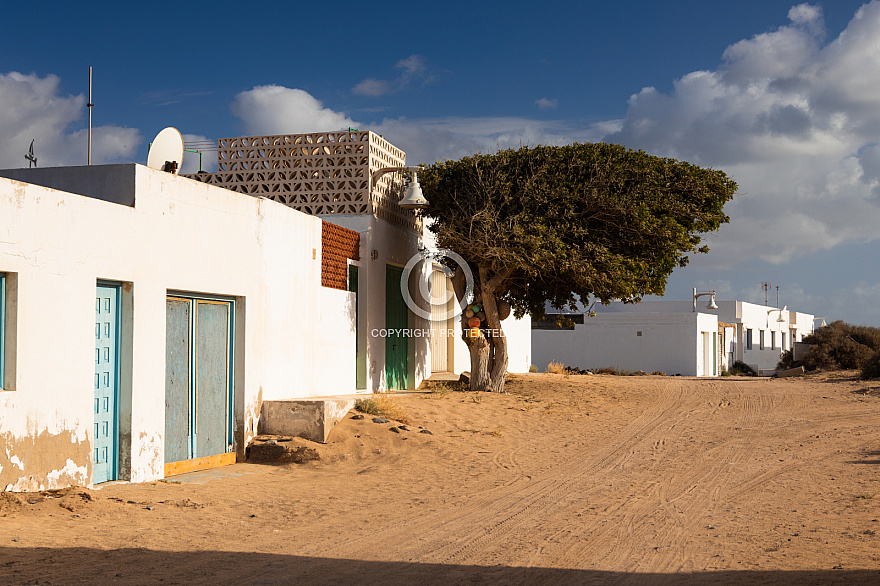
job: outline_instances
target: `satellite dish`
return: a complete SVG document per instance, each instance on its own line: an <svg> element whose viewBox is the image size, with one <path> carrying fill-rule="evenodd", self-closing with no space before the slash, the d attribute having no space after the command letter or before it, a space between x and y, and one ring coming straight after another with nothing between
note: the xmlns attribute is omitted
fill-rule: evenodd
<svg viewBox="0 0 880 586"><path fill-rule="evenodd" d="M176 174L179 173L182 162L184 151L184 142L181 134L175 127L167 127L160 131L151 144L149 150L147 160L147 166L151 168Z"/></svg>

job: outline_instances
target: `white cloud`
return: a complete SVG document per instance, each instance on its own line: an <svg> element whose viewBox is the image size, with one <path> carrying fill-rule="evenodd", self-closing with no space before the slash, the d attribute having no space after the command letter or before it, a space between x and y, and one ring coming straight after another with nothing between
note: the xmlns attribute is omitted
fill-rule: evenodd
<svg viewBox="0 0 880 586"><path fill-rule="evenodd" d="M739 183L740 193L726 208L732 220L710 242L713 252L707 261L717 265L729 265L756 258L779 264L802 254L829 248L848 241L867 241L879 237L876 227L880 222L880 154L876 146L880 137L880 1L863 5L841 36L826 44L821 8L803 3L789 10L790 24L734 44L726 50L718 70L692 72L675 81L673 91L667 95L649 87L632 96L621 129L606 136L604 140L725 170Z"/></svg>
<svg viewBox="0 0 880 586"><path fill-rule="evenodd" d="M388 81L371 78L367 78L360 82L352 88L352 93L372 97L377 97L388 94L393 92L391 85Z"/></svg>
<svg viewBox="0 0 880 586"><path fill-rule="evenodd" d="M333 131L348 127L370 130L385 137L407 153L407 161L413 164L428 163L444 159L453 159L479 152L493 152L501 148L516 148L522 145L563 144L578 141L596 141L609 132L619 129L620 121L605 121L598 123L574 123L567 121L542 121L516 117L509 117L409 119L405 118L387 119L375 123L355 122L343 113L325 107L306 91L279 86L261 86L239 94L235 99L232 107L234 114L243 120L246 134L261 135Z"/></svg>
<svg viewBox="0 0 880 586"><path fill-rule="evenodd" d="M393 80L385 80L373 78L367 78L355 85L351 90L353 94L371 97L378 97L389 94L395 93L416 83L423 85L428 83L435 78L429 71L425 58L416 53L404 59L400 60L395 64L395 68L403 71Z"/></svg>
<svg viewBox="0 0 880 586"><path fill-rule="evenodd" d="M257 86L256 88L238 94L232 104L232 113L243 121L245 134L250 135L290 134L338 130L349 127L357 127L356 123L343 114L323 107L322 103L305 91L276 85Z"/></svg>
<svg viewBox="0 0 880 586"><path fill-rule="evenodd" d="M25 167L29 162L24 158L32 139L34 142L34 151L40 167L86 164L88 147L87 129L71 131L69 127L83 119L85 108L85 99L82 95L72 96L59 96L59 78L53 74L42 78L34 74L25 75L17 72L0 74L0 130L0 167L9 168ZM96 164L119 162L132 159L142 138L138 130L113 126L99 126L92 129L92 162Z"/></svg>
<svg viewBox="0 0 880 586"><path fill-rule="evenodd" d="M558 107L558 99L553 99L542 97L535 102L539 109L553 109Z"/></svg>
<svg viewBox="0 0 880 586"><path fill-rule="evenodd" d="M386 119L375 125L371 125L369 129L384 136L407 153L407 161L412 164L431 163L438 160L455 159L480 152L489 153L502 149L526 146L567 144L572 142L597 141L608 132L619 127L616 121L598 123L574 123L570 121L546 121L517 117L486 117L478 118L446 117L429 119Z"/></svg>
<svg viewBox="0 0 880 586"><path fill-rule="evenodd" d="M413 75L420 74L426 71L427 67L424 57L414 54L407 58L399 61L395 64L395 68L403 69L406 75Z"/></svg>

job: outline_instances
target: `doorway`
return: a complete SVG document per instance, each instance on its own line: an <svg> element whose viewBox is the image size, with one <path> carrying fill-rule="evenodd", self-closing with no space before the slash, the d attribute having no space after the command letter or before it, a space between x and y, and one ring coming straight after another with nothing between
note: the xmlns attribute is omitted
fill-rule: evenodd
<svg viewBox="0 0 880 586"><path fill-rule="evenodd" d="M408 327L408 310L401 291L402 268L386 265L386 312L385 326L386 330L385 345L385 357L386 389L408 389L407 381L408 363L407 365L408 349L406 331Z"/></svg>
<svg viewBox="0 0 880 586"><path fill-rule="evenodd" d="M165 405L165 476L234 463L236 454L232 451L233 345L234 301L228 299L192 297L169 295L166 300L166 372Z"/></svg>

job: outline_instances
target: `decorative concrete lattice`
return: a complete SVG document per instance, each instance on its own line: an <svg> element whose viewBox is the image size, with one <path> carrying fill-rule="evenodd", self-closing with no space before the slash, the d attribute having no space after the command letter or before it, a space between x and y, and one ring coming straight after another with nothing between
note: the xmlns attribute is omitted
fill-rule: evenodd
<svg viewBox="0 0 880 586"><path fill-rule="evenodd" d="M343 290L348 290L348 259L359 260L359 233L323 220L322 229L321 285L325 287Z"/></svg>
<svg viewBox="0 0 880 586"><path fill-rule="evenodd" d="M218 140L218 172L185 175L192 179L260 197L268 198L313 215L346 214L371 214L416 232L421 232L421 219L416 217L413 211L400 208L397 203L402 195L404 174L390 173L380 177L369 196L369 178L371 173L383 167L405 165L405 153L374 133L367 131L346 131L322 133L228 138Z"/></svg>

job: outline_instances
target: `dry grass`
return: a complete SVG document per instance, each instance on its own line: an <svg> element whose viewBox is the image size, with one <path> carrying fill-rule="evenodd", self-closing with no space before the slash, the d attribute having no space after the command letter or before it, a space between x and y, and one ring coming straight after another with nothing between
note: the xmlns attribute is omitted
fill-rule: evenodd
<svg viewBox="0 0 880 586"><path fill-rule="evenodd" d="M392 396L384 393L377 393L368 398L356 400L355 409L367 414L379 416L405 424L410 424L409 416L405 410L397 404Z"/></svg>
<svg viewBox="0 0 880 586"><path fill-rule="evenodd" d="M565 373L565 367L563 363L555 361L551 361L548 365L545 371L546 373L561 374Z"/></svg>

